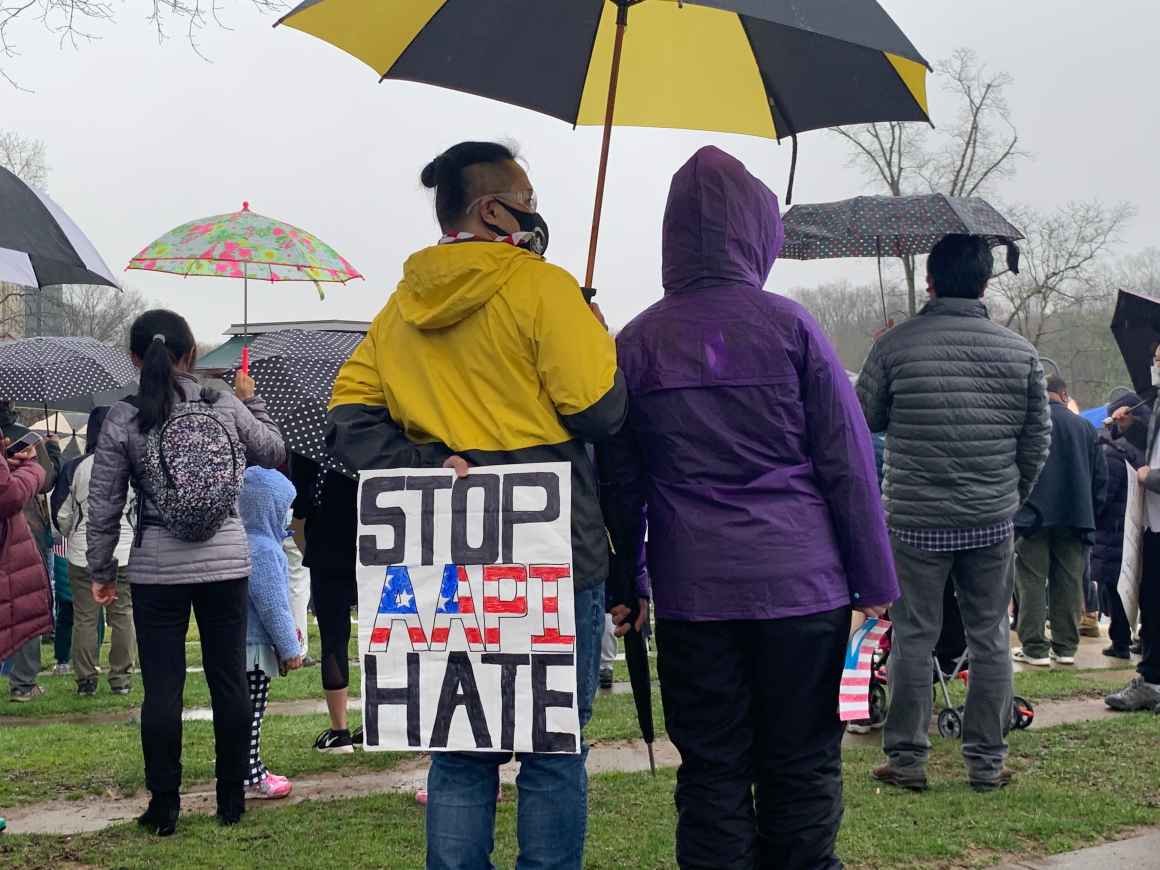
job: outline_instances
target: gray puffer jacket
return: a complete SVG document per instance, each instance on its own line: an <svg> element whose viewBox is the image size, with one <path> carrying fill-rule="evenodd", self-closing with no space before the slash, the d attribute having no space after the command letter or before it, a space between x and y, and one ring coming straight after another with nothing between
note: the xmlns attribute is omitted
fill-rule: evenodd
<svg viewBox="0 0 1160 870"><path fill-rule="evenodd" d="M87 558L91 577L94 582L113 582L116 576L115 550L120 534L121 518L130 485L141 465L146 440L136 424L137 409L125 401L115 404L104 422L94 461L89 493ZM194 543L178 540L169 533L149 499L139 495L144 500L140 545L133 545L128 562L129 583L156 584L203 583L247 577L250 572L249 545L243 525L235 512L210 541ZM258 397L244 404L231 393L220 393L214 407L234 428L250 462L271 469L285 462L287 454L282 435L266 411L264 402ZM202 388L193 376L183 375L179 378L180 401L196 401Z"/></svg>
<svg viewBox="0 0 1160 870"><path fill-rule="evenodd" d="M857 391L871 431L886 433L883 499L889 526L900 529L962 529L986 527L1012 518L1027 499L1048 456L1051 427L1043 370L1035 347L1015 333L992 322L981 300L933 299L917 316L887 333L873 347L858 380Z"/></svg>

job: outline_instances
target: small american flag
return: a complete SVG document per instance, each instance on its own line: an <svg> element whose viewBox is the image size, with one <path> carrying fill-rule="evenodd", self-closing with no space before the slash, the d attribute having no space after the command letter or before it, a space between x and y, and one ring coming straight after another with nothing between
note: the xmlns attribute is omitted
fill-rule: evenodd
<svg viewBox="0 0 1160 870"><path fill-rule="evenodd" d="M63 558L67 558L68 552L68 539L58 536L54 541L53 551L54 555Z"/></svg>
<svg viewBox="0 0 1160 870"><path fill-rule="evenodd" d="M877 618L869 618L852 635L849 642L839 692L839 720L850 721L866 719L870 716L869 692L871 677L873 656L883 637L890 627L890 622Z"/></svg>

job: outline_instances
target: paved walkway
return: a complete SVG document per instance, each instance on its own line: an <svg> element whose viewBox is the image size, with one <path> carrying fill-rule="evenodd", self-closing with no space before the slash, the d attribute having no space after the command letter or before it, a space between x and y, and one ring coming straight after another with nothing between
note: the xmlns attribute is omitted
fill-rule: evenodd
<svg viewBox="0 0 1160 870"><path fill-rule="evenodd" d="M1153 831L1122 840L1048 858L1031 860L1004 865L997 870L1156 870L1160 865L1160 831Z"/></svg>

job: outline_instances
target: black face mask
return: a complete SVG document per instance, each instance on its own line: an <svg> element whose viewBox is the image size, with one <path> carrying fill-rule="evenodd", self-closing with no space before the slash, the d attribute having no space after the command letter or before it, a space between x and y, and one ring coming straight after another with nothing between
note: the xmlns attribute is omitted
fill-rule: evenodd
<svg viewBox="0 0 1160 870"><path fill-rule="evenodd" d="M522 242L521 246L538 255L544 256L548 247L549 239L549 231L547 223L538 212L524 212L497 200L519 224L520 232L528 234L528 238ZM484 222L486 227L498 236L506 236L510 233L495 225Z"/></svg>

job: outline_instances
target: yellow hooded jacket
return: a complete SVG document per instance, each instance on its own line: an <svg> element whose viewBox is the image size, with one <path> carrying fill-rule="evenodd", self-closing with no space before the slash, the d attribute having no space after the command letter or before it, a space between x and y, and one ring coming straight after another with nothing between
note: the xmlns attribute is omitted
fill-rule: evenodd
<svg viewBox="0 0 1160 870"><path fill-rule="evenodd" d="M565 271L524 250L501 242L468 241L422 249L407 260L402 281L336 380L331 403L329 440L335 453L353 469L436 465L453 452L478 465L559 461L572 462L573 561L578 591L605 580L609 556L594 473L584 442L601 440L618 431L626 415L626 390L616 366L614 342L588 310L576 281Z"/></svg>

